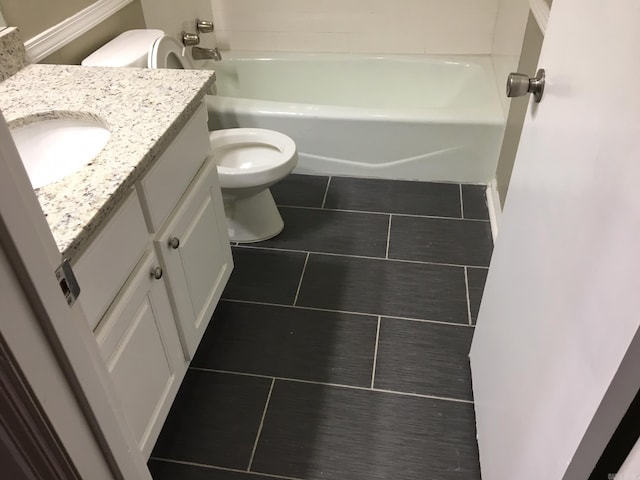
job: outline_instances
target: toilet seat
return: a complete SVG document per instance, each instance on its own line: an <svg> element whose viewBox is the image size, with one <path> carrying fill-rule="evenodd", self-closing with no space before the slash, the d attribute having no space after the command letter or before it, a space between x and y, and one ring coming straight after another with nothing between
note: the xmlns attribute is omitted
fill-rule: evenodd
<svg viewBox="0 0 640 480"><path fill-rule="evenodd" d="M193 69L194 67L189 58L182 55L184 48L174 37L167 35L163 35L155 40L148 54L148 67L155 69L159 68L178 69Z"/></svg>
<svg viewBox="0 0 640 480"><path fill-rule="evenodd" d="M289 173L297 161L297 154L295 142L289 137L279 132L256 128L234 128L210 132L211 158L217 163L221 188L245 188L250 185L268 185L281 179Z"/></svg>

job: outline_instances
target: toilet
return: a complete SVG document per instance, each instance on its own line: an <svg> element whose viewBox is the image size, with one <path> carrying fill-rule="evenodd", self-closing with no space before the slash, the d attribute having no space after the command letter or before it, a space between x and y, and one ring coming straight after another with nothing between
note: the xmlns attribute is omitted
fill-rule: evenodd
<svg viewBox="0 0 640 480"><path fill-rule="evenodd" d="M269 187L283 179L293 170L297 163L297 151L295 143L290 137L272 130L253 128L233 128L210 132L210 160L216 162L223 198L229 237L232 242L247 243L263 241L278 235L284 229L284 223L271 194ZM81 64L85 66L97 66L186 69L194 68L192 61L183 54L184 46L161 30L142 29L124 32L84 59Z"/></svg>

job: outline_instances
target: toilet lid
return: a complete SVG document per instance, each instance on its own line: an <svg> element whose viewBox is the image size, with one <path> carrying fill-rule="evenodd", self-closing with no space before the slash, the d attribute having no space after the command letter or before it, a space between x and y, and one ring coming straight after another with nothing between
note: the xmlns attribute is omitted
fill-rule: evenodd
<svg viewBox="0 0 640 480"><path fill-rule="evenodd" d="M155 68L184 69L191 69L194 67L188 57L182 55L183 47L173 36L165 35L156 40L149 52L148 61L148 68Z"/></svg>

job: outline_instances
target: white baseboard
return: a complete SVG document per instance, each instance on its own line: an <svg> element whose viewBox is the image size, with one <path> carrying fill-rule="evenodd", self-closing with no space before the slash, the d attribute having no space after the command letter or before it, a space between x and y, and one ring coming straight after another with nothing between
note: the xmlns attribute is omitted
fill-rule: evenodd
<svg viewBox="0 0 640 480"><path fill-rule="evenodd" d="M489 213L491 228L494 245L498 235L498 231L499 221L502 214L502 210L496 180L494 179L487 187L486 193L487 203Z"/></svg>
<svg viewBox="0 0 640 480"><path fill-rule="evenodd" d="M31 61L35 63L53 53L60 48L69 43L100 23L133 1L134 0L98 0L93 4L25 42L25 47Z"/></svg>

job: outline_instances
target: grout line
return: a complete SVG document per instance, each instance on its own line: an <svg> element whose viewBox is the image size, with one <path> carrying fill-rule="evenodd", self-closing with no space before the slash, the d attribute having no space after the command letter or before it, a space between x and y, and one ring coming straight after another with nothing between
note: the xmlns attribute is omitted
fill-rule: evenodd
<svg viewBox="0 0 640 480"><path fill-rule="evenodd" d="M260 436L262 431L268 408L275 382L275 378L273 378L271 384L268 396L265 405L263 413L259 427L257 433L256 439L253 448L249 463L248 465L247 472L250 472L258 444Z"/></svg>
<svg viewBox="0 0 640 480"><path fill-rule="evenodd" d="M389 259L390 242L391 228L392 219L393 215L391 215L393 214L389 215L389 219L387 239L386 251L385 258Z"/></svg>
<svg viewBox="0 0 640 480"><path fill-rule="evenodd" d="M339 310L305 306L253 301L249 300L239 300L235 299L221 298L221 301L236 303L259 305L289 308L323 312L374 317L378 316L377 314L351 311ZM450 322L426 319L422 319L407 317L388 315L381 315L382 317L395 320L400 320L424 323L430 323L469 328L474 326L467 323L462 323Z"/></svg>
<svg viewBox="0 0 640 480"><path fill-rule="evenodd" d="M238 247L244 249L248 249L297 253L313 253L319 255L364 259L373 260L387 260L383 257L379 257L347 254L327 252L317 251L311 251L282 248L257 246L254 244L242 244L237 246ZM451 267L462 268L467 267L484 269L488 270L489 266L467 265L448 263L443 263L423 261L393 258L388 261L415 264Z"/></svg>
<svg viewBox="0 0 640 480"><path fill-rule="evenodd" d="M326 202L331 181L332 177L333 176L329 176L325 192L322 203L320 209L324 209Z"/></svg>
<svg viewBox="0 0 640 480"><path fill-rule="evenodd" d="M364 210L359 210L327 208L280 204L278 207L294 209L319 210L323 210L340 212L351 213L358 213L374 215L388 215L392 214L398 216L416 218L434 219L463 221L471 222L490 223L490 220L482 219L465 218L430 215L422 215L392 212L380 212Z"/></svg>
<svg viewBox="0 0 640 480"><path fill-rule="evenodd" d="M364 387L342 384L290 378L285 377L273 376L226 370L212 369L200 367L189 367L189 370L235 375L250 377L292 382L323 386L343 388L347 389L363 391L370 391L410 397L431 399L454 402L458 403L473 404L473 401L433 395L396 391L377 388Z"/></svg>
<svg viewBox="0 0 640 480"><path fill-rule="evenodd" d="M381 325L381 321L382 317L378 316L375 347L374 354L372 374L371 385L371 389L374 389L375 375L377 363L377 359L379 342L380 329Z"/></svg>
<svg viewBox="0 0 640 480"><path fill-rule="evenodd" d="M459 184L460 194L460 199L461 215L461 219L465 219L464 212L464 206L463 193L462 184Z"/></svg>
<svg viewBox="0 0 640 480"><path fill-rule="evenodd" d="M266 473L246 471L225 467L211 465L193 462L178 460L168 459L159 457L151 456L150 460L160 461L162 462L178 464L182 465L199 467L214 470L246 474L253 475L258 475L271 478L285 480L303 480L298 478Z"/></svg>
<svg viewBox="0 0 640 480"><path fill-rule="evenodd" d="M293 304L293 306L295 306L298 300L298 298L301 288L308 261L310 254L308 251L307 253L302 271L300 279L296 293Z"/></svg>
<svg viewBox="0 0 640 480"><path fill-rule="evenodd" d="M469 326L473 326L471 313L470 296L470 292L468 274L468 270L466 266L464 269L465 278L466 296L467 304L468 318Z"/></svg>

